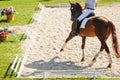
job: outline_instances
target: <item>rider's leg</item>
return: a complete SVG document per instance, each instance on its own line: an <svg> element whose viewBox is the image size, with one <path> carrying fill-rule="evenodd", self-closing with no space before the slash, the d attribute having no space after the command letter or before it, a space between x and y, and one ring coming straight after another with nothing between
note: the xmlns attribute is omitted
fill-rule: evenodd
<svg viewBox="0 0 120 80"><path fill-rule="evenodd" d="M77 19L76 25L76 29L73 33L74 36L75 34L75 36L79 34L80 33L80 29L79 29L81 25L83 19L87 16L92 12L94 11L88 10L84 11Z"/></svg>
<svg viewBox="0 0 120 80"><path fill-rule="evenodd" d="M82 21L77 20L77 22L76 26L77 24L76 29L73 33L74 35L78 35L80 30L79 29Z"/></svg>

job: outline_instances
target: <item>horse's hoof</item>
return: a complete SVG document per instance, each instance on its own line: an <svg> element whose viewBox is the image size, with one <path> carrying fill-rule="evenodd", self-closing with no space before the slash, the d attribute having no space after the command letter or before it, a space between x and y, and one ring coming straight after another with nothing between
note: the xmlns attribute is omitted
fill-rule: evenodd
<svg viewBox="0 0 120 80"><path fill-rule="evenodd" d="M61 49L60 52L61 52L65 49Z"/></svg>
<svg viewBox="0 0 120 80"><path fill-rule="evenodd" d="M93 66L93 63L92 63L87 66L91 67Z"/></svg>
<svg viewBox="0 0 120 80"><path fill-rule="evenodd" d="M95 63L96 62L96 58L93 58L92 62Z"/></svg>
<svg viewBox="0 0 120 80"><path fill-rule="evenodd" d="M84 60L84 58L82 58L81 61L82 63Z"/></svg>
<svg viewBox="0 0 120 80"><path fill-rule="evenodd" d="M111 64L110 64L106 67L111 68L112 68Z"/></svg>

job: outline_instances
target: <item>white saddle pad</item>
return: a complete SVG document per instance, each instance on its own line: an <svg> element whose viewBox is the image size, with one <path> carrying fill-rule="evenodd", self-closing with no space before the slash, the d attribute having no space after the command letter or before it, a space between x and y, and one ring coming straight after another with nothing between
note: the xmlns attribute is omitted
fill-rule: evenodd
<svg viewBox="0 0 120 80"><path fill-rule="evenodd" d="M85 28L85 26L87 22L89 19L90 18L86 18L82 21L80 29L81 28Z"/></svg>

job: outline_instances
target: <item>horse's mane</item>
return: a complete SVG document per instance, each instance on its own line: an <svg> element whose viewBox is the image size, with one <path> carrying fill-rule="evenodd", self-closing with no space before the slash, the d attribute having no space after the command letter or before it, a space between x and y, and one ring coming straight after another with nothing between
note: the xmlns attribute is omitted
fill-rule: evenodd
<svg viewBox="0 0 120 80"><path fill-rule="evenodd" d="M75 19L81 14L83 9L82 8L82 7L79 3L75 2L77 3L73 3L73 6L76 13L74 15L76 16Z"/></svg>
<svg viewBox="0 0 120 80"><path fill-rule="evenodd" d="M78 3L76 1L75 6L76 4L76 9L82 11L82 6Z"/></svg>

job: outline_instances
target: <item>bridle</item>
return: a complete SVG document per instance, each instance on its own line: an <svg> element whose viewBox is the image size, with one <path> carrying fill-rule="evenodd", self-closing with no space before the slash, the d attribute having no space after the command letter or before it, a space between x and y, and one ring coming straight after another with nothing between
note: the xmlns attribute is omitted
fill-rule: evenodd
<svg viewBox="0 0 120 80"><path fill-rule="evenodd" d="M70 12L71 10L71 21L77 20L76 19L81 13L82 15L82 11L76 9L78 8L76 7L80 8L76 5L78 4L75 4L71 3Z"/></svg>

